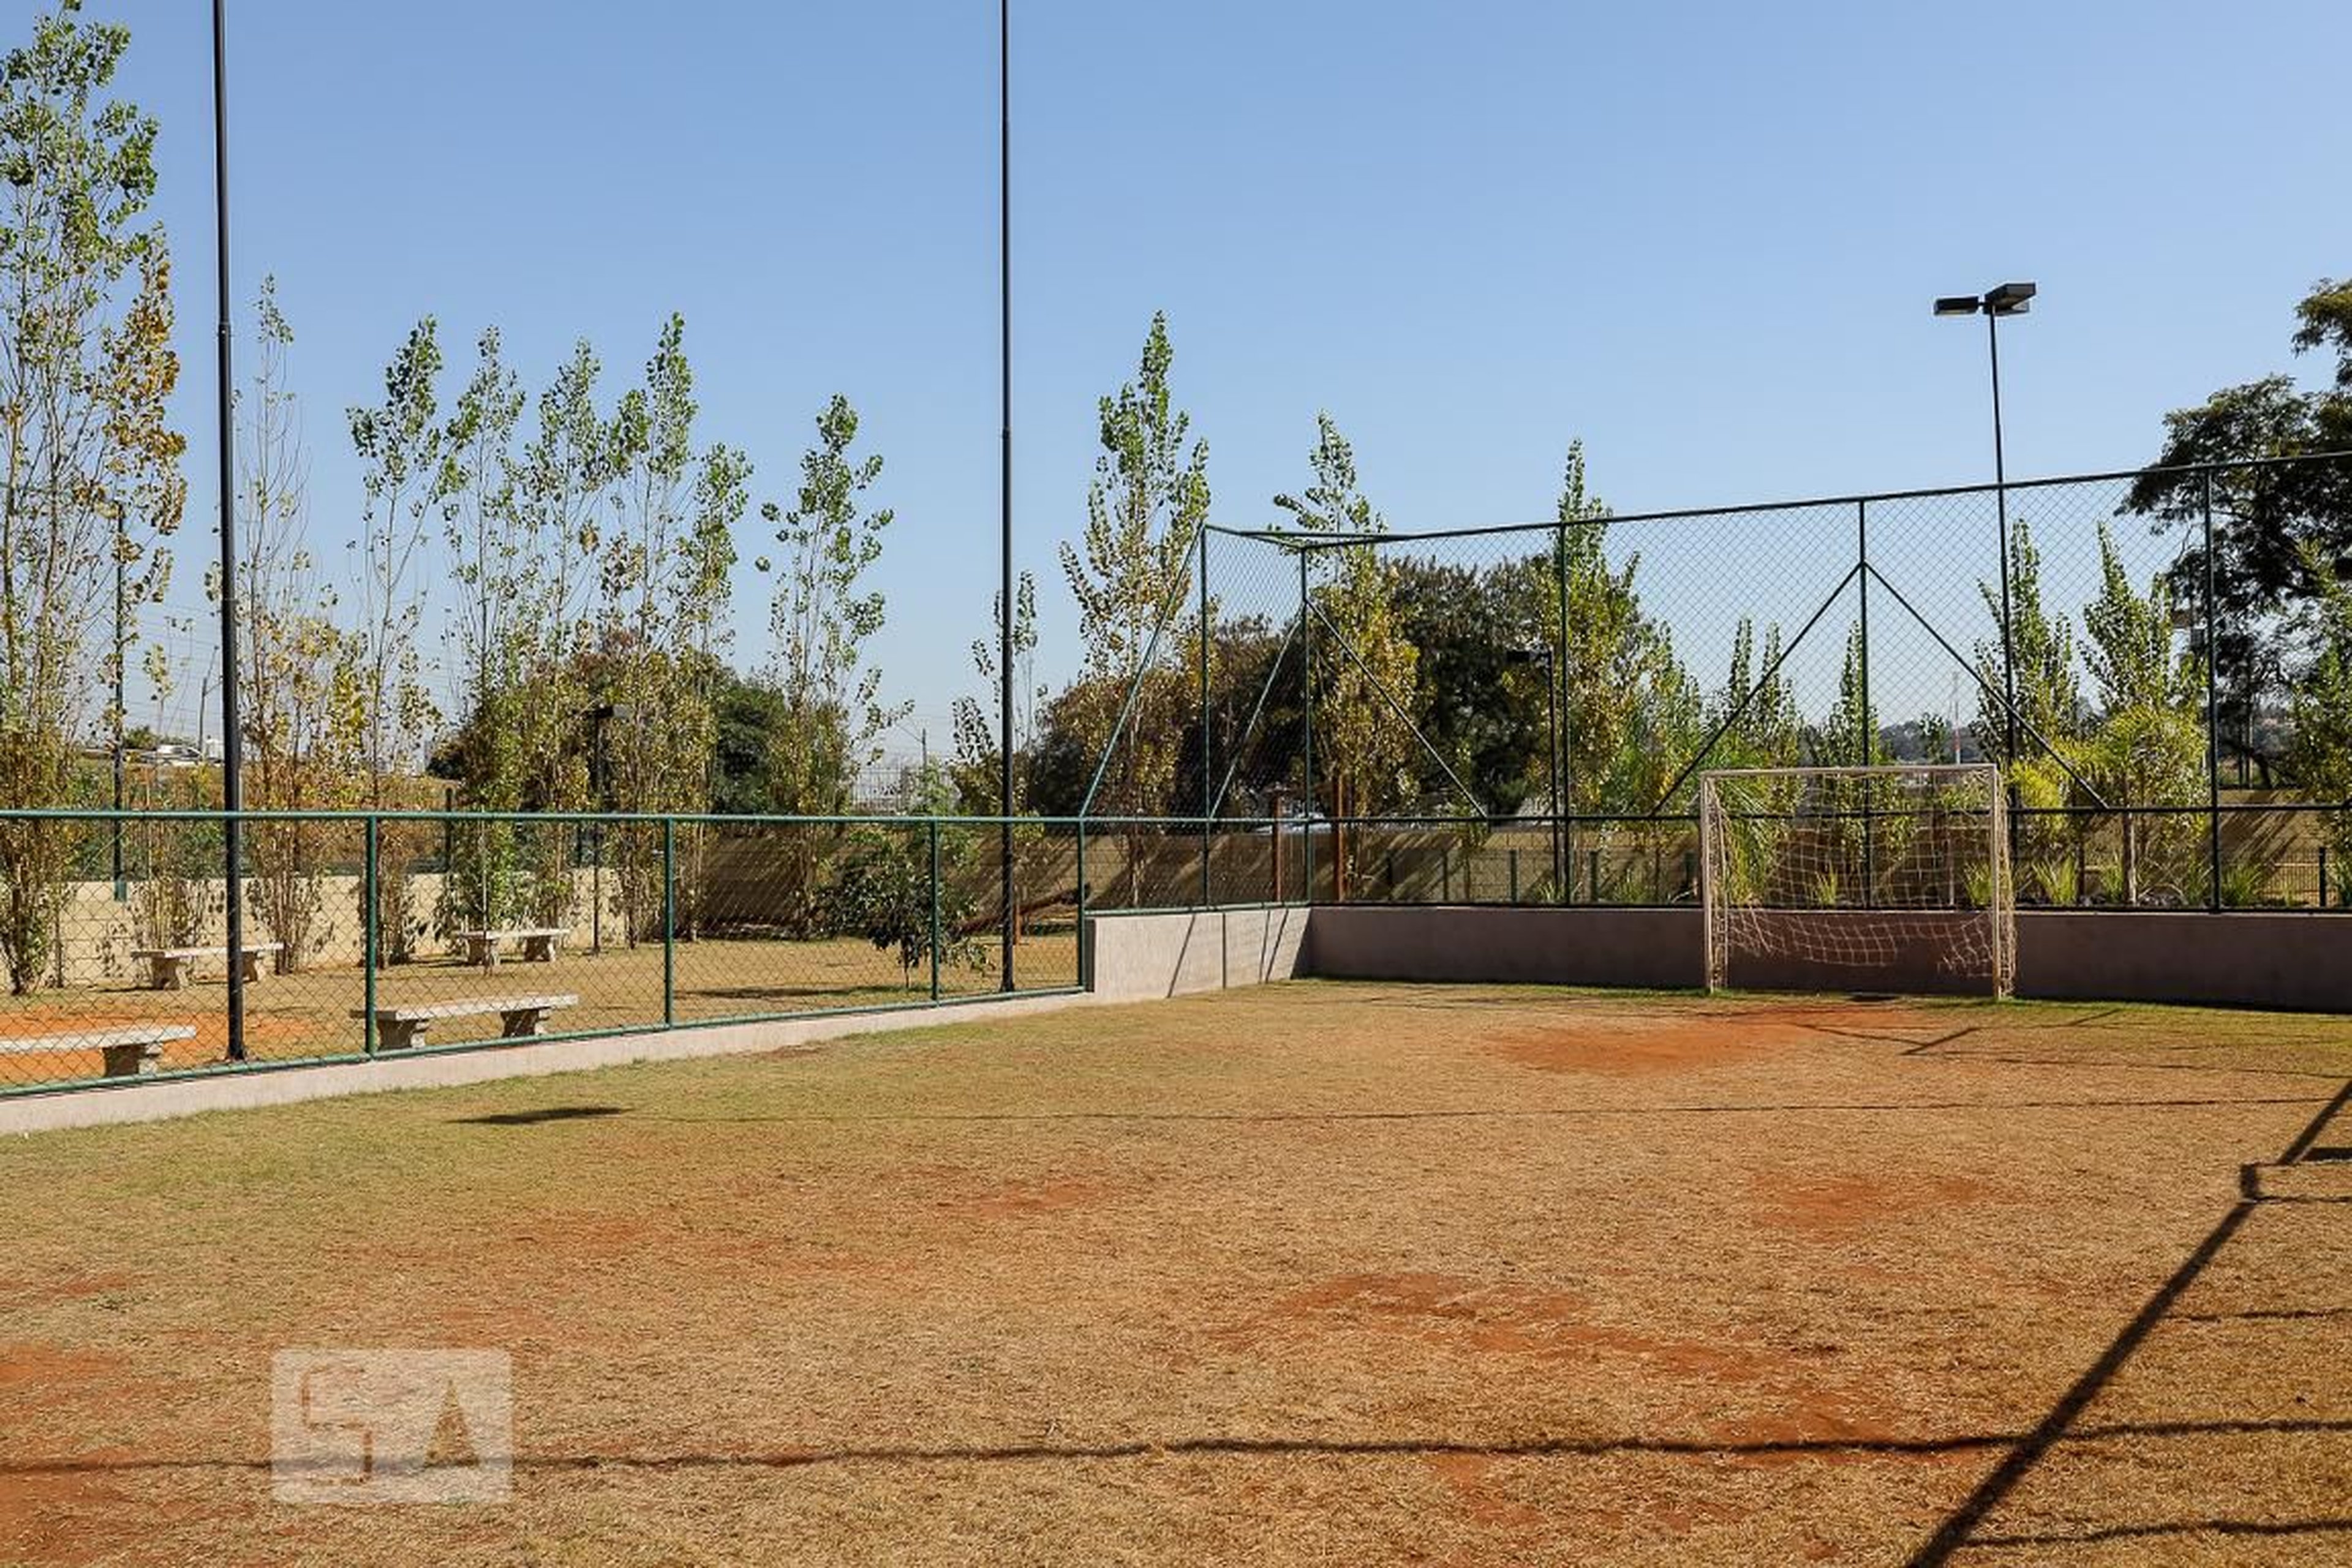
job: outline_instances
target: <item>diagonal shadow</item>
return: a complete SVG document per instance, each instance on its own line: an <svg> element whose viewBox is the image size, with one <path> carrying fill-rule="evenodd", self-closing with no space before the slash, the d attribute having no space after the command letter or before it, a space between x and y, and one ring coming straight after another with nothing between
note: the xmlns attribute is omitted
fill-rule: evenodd
<svg viewBox="0 0 2352 1568"><path fill-rule="evenodd" d="M2250 1167L2241 1173L2241 1196L2074 1384L2066 1390L2029 1436L2013 1449L1945 1520L1907 1562L1907 1568L1944 1568L1990 1515L2065 1436L2171 1310L2262 1205ZM2291 1164L2303 1157L2337 1114L2352 1102L2352 1080L2347 1080L2318 1110L2276 1162Z"/></svg>

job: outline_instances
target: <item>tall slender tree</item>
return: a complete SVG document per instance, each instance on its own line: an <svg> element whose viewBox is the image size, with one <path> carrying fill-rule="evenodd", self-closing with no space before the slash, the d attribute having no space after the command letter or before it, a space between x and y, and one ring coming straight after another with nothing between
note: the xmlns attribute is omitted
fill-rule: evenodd
<svg viewBox="0 0 2352 1568"><path fill-rule="evenodd" d="M861 421L847 398L836 394L815 419L817 440L801 458L801 485L790 510L770 501L761 510L782 550L771 614L772 679L782 697L785 721L771 735L770 795L784 814L835 816L850 811L860 776L879 756L879 737L911 710L880 700L880 671L866 662L866 647L886 623L886 597L867 581L896 514L865 499L885 472L881 455L854 453ZM835 834L824 827L795 829L787 854L791 925L803 935L814 931L824 906L819 868Z"/></svg>
<svg viewBox="0 0 2352 1568"><path fill-rule="evenodd" d="M112 620L100 607L118 586L131 606L160 597L169 563L162 542L178 525L184 494L177 479L178 438L163 413L179 367L171 345L170 269L163 228L146 216L155 188L156 121L129 102L107 97L131 37L121 25L83 23L78 0L62 0L0 64L0 806L56 806L69 800L71 747L92 718L93 676L109 671L110 655L92 635ZM49 822L0 824L0 952L14 992L32 991L48 972L53 923L70 847L70 830Z"/></svg>
<svg viewBox="0 0 2352 1568"><path fill-rule="evenodd" d="M1345 542L1310 555L1309 609L1319 658L1315 688L1317 797L1328 803L1335 821L1370 816L1398 807L1414 783L1411 764L1419 743L1412 719L1417 701L1419 651L1406 637L1398 606L1398 574L1374 542L1388 526L1362 491L1351 447L1328 413L1318 413L1318 441L1308 458L1312 480L1303 491L1273 498L1302 531ZM1340 827L1336 868L1343 897L1360 859L1360 834ZM1457 796L1452 804L1458 812L1476 809Z"/></svg>
<svg viewBox="0 0 2352 1568"><path fill-rule="evenodd" d="M1211 512L1207 443L1192 437L1190 416L1175 405L1170 380L1174 356L1164 314L1154 314L1134 378L1098 402L1099 452L1087 498L1087 523L1080 544L1061 546L1061 565L1078 607L1084 658L1078 685L1063 706L1071 732L1100 763L1102 785L1091 805L1094 815L1133 817L1164 814L1171 805L1181 742L1183 633L1168 634L1192 585L1191 555ZM1131 825L1123 833L1128 895L1138 898L1151 835Z"/></svg>

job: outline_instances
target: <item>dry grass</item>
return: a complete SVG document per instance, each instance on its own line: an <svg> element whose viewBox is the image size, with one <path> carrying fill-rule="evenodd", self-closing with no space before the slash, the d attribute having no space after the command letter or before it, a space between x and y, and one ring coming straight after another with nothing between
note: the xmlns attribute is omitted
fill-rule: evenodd
<svg viewBox="0 0 2352 1568"><path fill-rule="evenodd" d="M1304 983L1224 996L852 1041L807 1054L673 1065L42 1138L0 1150L0 1563L2339 1563L2352 1556L2351 1185L2332 1164L2275 1165L2347 1088L2352 1048L2341 1020L2092 1006L1863 1005ZM299 1508L271 1502L267 1461L269 1353L316 1345L488 1346L514 1355L520 1455L511 1504L444 1509Z"/></svg>

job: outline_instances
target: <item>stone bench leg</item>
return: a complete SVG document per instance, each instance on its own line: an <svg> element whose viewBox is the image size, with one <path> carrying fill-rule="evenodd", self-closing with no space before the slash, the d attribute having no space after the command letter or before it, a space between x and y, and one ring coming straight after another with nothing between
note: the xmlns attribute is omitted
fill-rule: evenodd
<svg viewBox="0 0 2352 1568"><path fill-rule="evenodd" d="M554 938L541 936L526 938L523 956L526 962L551 963L554 957L556 942Z"/></svg>
<svg viewBox="0 0 2352 1568"><path fill-rule="evenodd" d="M498 944L495 938L468 938L468 961L471 965L488 971L497 969L499 961Z"/></svg>
<svg viewBox="0 0 2352 1568"><path fill-rule="evenodd" d="M263 979L265 972L264 965L266 955L257 952L244 954L241 963L243 980L248 984L258 984Z"/></svg>
<svg viewBox="0 0 2352 1568"><path fill-rule="evenodd" d="M425 1035L429 1021L424 1019L407 1020L379 1018L377 1023L376 1042L379 1051L404 1050L417 1044Z"/></svg>
<svg viewBox="0 0 2352 1568"><path fill-rule="evenodd" d="M547 1010L543 1008L530 1008L501 1013L501 1037L512 1039L538 1037L546 1033Z"/></svg>
<svg viewBox="0 0 2352 1568"><path fill-rule="evenodd" d="M191 963L189 960L163 954L150 956L150 988L159 990L184 990L187 988Z"/></svg>
<svg viewBox="0 0 2352 1568"><path fill-rule="evenodd" d="M120 1078L153 1075L161 1069L162 1047L158 1042L133 1042L102 1047L104 1077Z"/></svg>

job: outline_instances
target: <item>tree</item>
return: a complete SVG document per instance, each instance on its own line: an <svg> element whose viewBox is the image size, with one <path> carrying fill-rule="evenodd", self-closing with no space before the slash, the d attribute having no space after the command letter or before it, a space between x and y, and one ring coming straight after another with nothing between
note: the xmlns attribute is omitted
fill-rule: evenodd
<svg viewBox="0 0 2352 1568"><path fill-rule="evenodd" d="M865 664L865 647L885 625L887 604L881 592L863 585L866 574L880 559L894 510L866 508L861 498L881 478L885 460L877 454L852 458L860 419L846 398L837 394L817 418L818 443L801 458L802 481L793 508L787 512L771 501L761 510L784 549L771 616L774 678L790 717L772 738L772 795L787 813L835 816L849 809L858 774L879 756L879 737L911 710L909 705L886 705L879 700L880 671Z"/></svg>
<svg viewBox="0 0 2352 1568"><path fill-rule="evenodd" d="M2105 802L2122 812L2122 896L2126 904L2140 902L2144 863L2150 856L2176 852L2186 843L2192 822L2188 816L2161 814L2160 808L2199 805L2204 798L2205 739L2197 714L2202 668L2175 656L2169 587L2160 575L2143 595L2135 592L2108 528L2101 525L2102 588L2098 598L2084 610L2085 660L2101 700L2097 724L2081 749L2081 768ZM2159 807L2159 814L2143 817L2137 812Z"/></svg>
<svg viewBox="0 0 2352 1568"><path fill-rule="evenodd" d="M80 22L79 0L64 0L0 66L0 443L5 443L5 479L0 480L0 807L57 806L70 800L72 745L89 720L91 679L110 660L90 655L89 632L110 621L99 607L118 586L129 606L159 599L169 566L162 542L177 528L184 496L175 471L180 447L163 415L178 368L171 343L170 268L163 230L144 221L155 187L156 121L129 102L104 98L131 38L122 26ZM58 823L19 821L0 825L0 950L13 991L24 994L42 983L70 850L69 830Z"/></svg>
<svg viewBox="0 0 2352 1568"><path fill-rule="evenodd" d="M2009 751L2010 724L2002 665L2003 647L2000 633L2002 604L1999 584L1979 581L1979 592L1992 625L1991 634L1975 644L1979 703L1973 731L1988 758L2014 768L2047 760L2043 740L2055 745L2081 735L2084 719L2074 634L2065 616L2045 608L2041 576L2042 559L2029 520L2021 516L2012 521L2010 537L2010 648L2014 656L2019 749L2014 756Z"/></svg>
<svg viewBox="0 0 2352 1568"><path fill-rule="evenodd" d="M1061 564L1079 610L1084 658L1079 684L1063 706L1065 720L1087 753L1103 760L1103 792L1091 804L1095 815L1134 817L1163 814L1171 804L1183 707L1180 647L1170 647L1161 633L1190 589L1190 557L1211 510L1206 442L1191 440L1189 416L1175 406L1169 382L1173 355L1164 314L1154 314L1135 378L1098 402L1099 452L1087 499L1087 522L1080 546L1062 545ZM1138 892L1147 836L1132 825L1125 831L1130 896Z"/></svg>
<svg viewBox="0 0 2352 1568"><path fill-rule="evenodd" d="M1643 611L1636 584L1642 558L1631 553L1621 570L1611 567L1605 550L1610 508L1588 490L1585 456L1580 441L1570 443L1558 501L1553 547L1541 563L1545 574L1530 584L1545 647L1561 650L1559 672L1562 694L1564 805L1570 813L1643 815L1653 809L1699 740L1697 696L1674 652L1668 629Z"/></svg>
<svg viewBox="0 0 2352 1568"><path fill-rule="evenodd" d="M240 747L245 759L248 805L275 812L330 811L352 805L362 773L368 662L365 642L336 623L337 595L320 577L306 542L310 531L299 405L287 384L286 365L295 333L278 304L274 279L265 278L255 307L257 349L250 385L238 399L241 664ZM328 822L295 820L253 824L247 841L256 911L279 949L272 960L278 973L296 973L325 941L318 923L327 868L338 858L340 829Z"/></svg>
<svg viewBox="0 0 2352 1568"><path fill-rule="evenodd" d="M770 795L787 815L832 817L849 811L859 775L880 754L879 737L911 710L910 705L884 705L879 697L881 672L865 663L865 647L886 624L886 597L863 581L882 554L894 510L866 507L863 498L882 477L885 460L877 454L852 457L860 420L847 398L836 394L815 419L819 440L801 458L802 483L789 512L770 501L761 510L783 550L772 611L772 680L782 699L785 721L771 732ZM814 934L821 909L820 869L833 830L813 826L794 830L788 841L786 924L797 934Z"/></svg>
<svg viewBox="0 0 2352 1568"><path fill-rule="evenodd" d="M1726 682L1708 706L1707 720L1725 730L1707 761L1709 766L1726 768L1773 768L1798 765L1801 752L1802 723L1790 681L1780 670L1783 651L1779 626L1769 626L1759 658L1752 619L1743 616L1737 625Z"/></svg>
<svg viewBox="0 0 2352 1568"><path fill-rule="evenodd" d="M1528 566L1519 562L1483 570L1407 557L1393 563L1393 598L1402 636L1418 650L1416 725L1435 753L1490 811L1501 816L1526 810L1547 811L1545 751L1549 742L1549 712L1541 668L1522 657L1541 631L1529 605ZM1414 756L1416 795L1437 796L1449 787L1444 770L1426 752ZM1297 724L1276 724L1276 711L1261 729L1269 739L1292 733Z"/></svg>
<svg viewBox="0 0 2352 1568"><path fill-rule="evenodd" d="M395 781L417 762L439 714L424 680L418 643L423 606L422 565L430 521L444 500L443 430L437 420L437 379L443 362L435 319L427 315L413 327L384 369L382 403L348 408L350 437L362 464L361 637L362 640L362 747L367 805L380 810L395 804ZM413 956L424 923L412 918L409 867L425 844L410 824L387 825L379 836L376 922L384 962L404 963Z"/></svg>
<svg viewBox="0 0 2352 1568"><path fill-rule="evenodd" d="M850 832L835 880L824 894L832 926L863 936L899 960L903 986L911 987L914 970L932 957L935 945L940 963L979 964L985 962L985 947L972 933L974 901L971 890L978 867L980 841L972 831L916 821L904 824L862 823ZM953 808L952 788L940 766L929 764L916 770L904 799L910 815L936 817ZM939 847L935 882L931 847L936 834Z"/></svg>
<svg viewBox="0 0 2352 1568"><path fill-rule="evenodd" d="M743 454L720 443L698 455L693 428L698 411L680 316L673 314L663 326L641 387L625 394L615 413L607 450L615 514L599 561L598 645L611 662L612 742L607 782L619 809L652 813L699 812L709 802L716 741L715 687L736 550L732 532L748 507L751 464ZM658 927L662 908L662 858L650 834L622 834L618 866L626 937L633 943ZM670 903L688 937L698 927L706 834L689 824L677 842Z"/></svg>
<svg viewBox="0 0 2352 1568"><path fill-rule="evenodd" d="M1404 637L1396 605L1396 575L1374 542L1388 526L1361 491L1351 448L1328 413L1318 413L1318 441L1309 458L1312 482L1301 495L1277 494L1273 504L1290 514L1303 531L1344 542L1315 548L1309 558L1310 618L1318 660L1314 704L1316 763L1322 775L1313 793L1340 826L1337 872L1342 898L1353 871L1358 833L1346 827L1347 819L1372 816L1402 805L1414 782L1409 766L1419 745L1411 718L1417 697L1419 651ZM1474 804L1456 797L1456 810L1471 810Z"/></svg>
<svg viewBox="0 0 2352 1568"><path fill-rule="evenodd" d="M2286 762L2306 798L2332 808L2323 819L2323 835L2339 867L2352 866L2352 589L2321 565L2314 570L2320 591L2307 611L2306 640L2314 652L2293 683L2290 709L2292 738Z"/></svg>
<svg viewBox="0 0 2352 1568"><path fill-rule="evenodd" d="M1002 799L999 660L1001 650L996 638L975 639L971 646L974 668L988 696L957 698L952 710L956 761L951 773L959 807L971 815L994 816L1006 809ZM1035 579L1024 570L1017 577L1012 632L1013 660L1014 791L1010 811L1015 815L1031 810L1024 764L1036 746L1040 709L1046 692L1036 681L1034 664L1038 641ZM992 596L992 630L1002 632L1003 615L1002 593Z"/></svg>
<svg viewBox="0 0 2352 1568"><path fill-rule="evenodd" d="M2214 601L2210 657L2217 660L2224 731L2263 764L2270 761L2254 746L2255 717L2264 699L2277 691L2298 652L2292 643L2299 608L2321 593L2321 572L2340 577L2352 564L2352 462L2257 463L2352 449L2352 281L2322 279L2298 305L2294 352L2332 351L2336 357L2330 385L2305 393L2286 374L2275 374L2215 392L2205 403L2165 416L2165 439L2156 460L2134 480L2122 510L2149 518L2158 532L2180 529L2187 540L2168 577L2175 595L2186 603L2201 601L2205 571L2203 529L2209 486L2212 516ZM2207 471L2180 471L2205 464L2241 465Z"/></svg>

